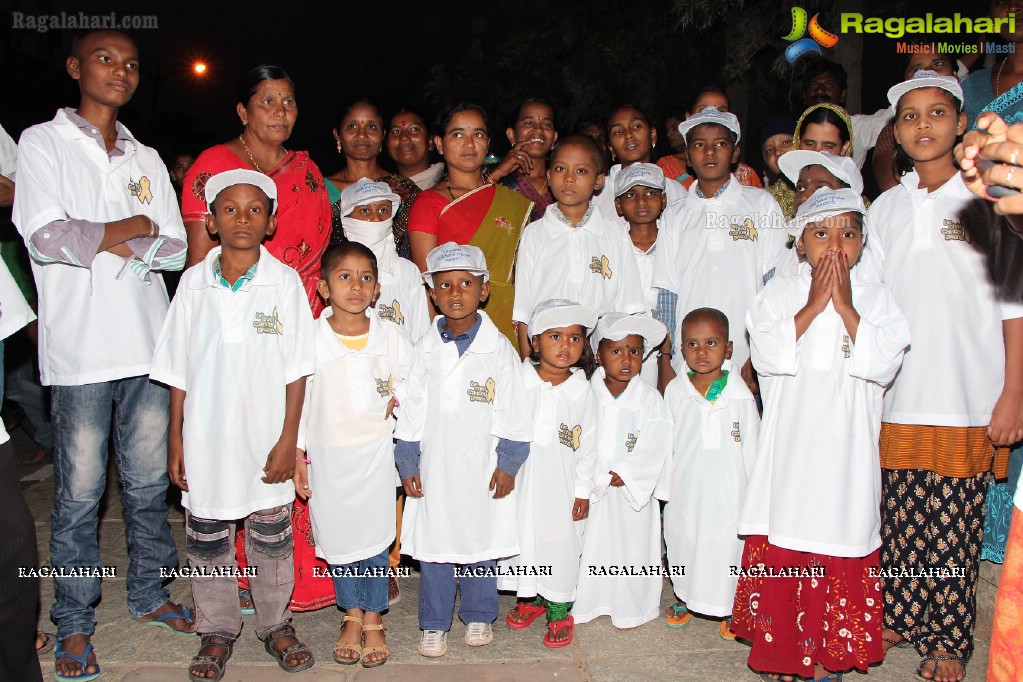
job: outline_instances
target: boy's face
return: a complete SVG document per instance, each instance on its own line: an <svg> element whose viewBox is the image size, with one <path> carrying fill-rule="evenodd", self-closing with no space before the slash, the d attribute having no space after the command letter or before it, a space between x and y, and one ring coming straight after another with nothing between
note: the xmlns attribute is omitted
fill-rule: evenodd
<svg viewBox="0 0 1023 682"><path fill-rule="evenodd" d="M445 317L449 320L460 320L475 315L479 307L489 296L489 283L484 281L483 275L476 275L464 270L440 272L432 274L433 285L429 290L431 299Z"/></svg>
<svg viewBox="0 0 1023 682"><path fill-rule="evenodd" d="M371 262L364 256L356 254L349 254L336 261L329 273L320 273L326 276L317 283L317 291L327 302L336 315L341 311L355 315L364 312L373 302L381 290Z"/></svg>
<svg viewBox="0 0 1023 682"><path fill-rule="evenodd" d="M541 159L547 155L558 137L553 118L553 110L548 106L538 102L533 102L522 107L514 127L506 129L506 135L511 146L528 142L523 149L532 159Z"/></svg>
<svg viewBox="0 0 1023 682"><path fill-rule="evenodd" d="M551 191L560 206L565 207L585 206L594 193L602 188L605 180L605 174L599 171L599 165L592 150L580 145L569 144L560 146L552 158L548 174L548 179Z"/></svg>
<svg viewBox="0 0 1023 682"><path fill-rule="evenodd" d="M346 217L367 222L383 222L392 218L393 207L390 200L384 199L355 207Z"/></svg>
<svg viewBox="0 0 1023 682"><path fill-rule="evenodd" d="M861 222L862 218L858 213L847 212L839 215L827 217L821 221L806 225L797 243L797 253L805 256L812 269L816 269L823 258L832 253L842 252L850 269L856 264L862 252L864 244Z"/></svg>
<svg viewBox="0 0 1023 682"><path fill-rule="evenodd" d="M965 132L966 116L963 112L958 117L952 95L943 89L934 87L926 87L912 90L904 94L898 103L898 108L894 121L894 131L896 140L910 158L919 163L932 161L950 154L957 137Z"/></svg>
<svg viewBox="0 0 1023 682"><path fill-rule="evenodd" d="M681 351L686 362L690 369L697 374L711 374L719 371L724 361L731 358L732 352L732 343L728 340L726 331L718 321L703 317L697 318L684 323L681 329Z"/></svg>
<svg viewBox="0 0 1023 682"><path fill-rule="evenodd" d="M698 180L713 182L727 179L731 172L731 165L738 160L739 150L732 141L732 133L723 126L715 124L703 124L696 127L689 132L687 143L687 154Z"/></svg>
<svg viewBox="0 0 1023 682"><path fill-rule="evenodd" d="M194 163L195 159L189 155L180 155L175 158L169 173L171 179L175 186L180 188L188 171Z"/></svg>
<svg viewBox="0 0 1023 682"><path fill-rule="evenodd" d="M840 180L822 165L810 165L801 169L796 183L793 210L795 211L819 189L825 187L835 190L849 186Z"/></svg>
<svg viewBox="0 0 1023 682"><path fill-rule="evenodd" d="M632 334L618 341L604 339L600 341L597 354L597 364L604 368L609 389L615 385L625 385L639 374L643 360L644 346L643 336Z"/></svg>
<svg viewBox="0 0 1023 682"><path fill-rule="evenodd" d="M71 77L78 81L83 100L87 99L112 108L118 108L126 104L134 94L139 82L139 62L137 46L129 37L117 32L100 32L89 35L84 39L77 52L66 60L66 70Z"/></svg>
<svg viewBox="0 0 1023 682"><path fill-rule="evenodd" d="M615 198L615 205L618 215L623 217L631 225L644 225L655 224L666 206L666 196L663 190L640 185L636 185Z"/></svg>
<svg viewBox="0 0 1023 682"><path fill-rule="evenodd" d="M793 139L793 135L781 133L770 137L765 142L763 148L763 156L766 163L770 170L777 175L781 174L780 168L778 164L779 157L792 149Z"/></svg>
<svg viewBox="0 0 1023 682"><path fill-rule="evenodd" d="M264 239L275 232L277 225L277 217L269 212L269 198L260 188L248 184L238 184L226 188L217 195L213 205L214 213L206 216L206 225L209 233L219 235L222 247L226 249L241 250L257 249Z"/></svg>
<svg viewBox="0 0 1023 682"><path fill-rule="evenodd" d="M565 328L552 328L534 336L531 341L532 350L540 356L542 364L546 364L558 369L566 369L574 365L582 356L586 342L585 329L580 325L573 325Z"/></svg>

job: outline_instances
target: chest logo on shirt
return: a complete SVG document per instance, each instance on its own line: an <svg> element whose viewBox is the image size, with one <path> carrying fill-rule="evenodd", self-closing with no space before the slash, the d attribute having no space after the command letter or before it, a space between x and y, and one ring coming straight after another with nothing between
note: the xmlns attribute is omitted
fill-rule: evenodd
<svg viewBox="0 0 1023 682"><path fill-rule="evenodd" d="M283 326L279 319L276 306L271 315L267 315L261 312L256 312L253 324L257 334L270 334L283 335Z"/></svg>
<svg viewBox="0 0 1023 682"><path fill-rule="evenodd" d="M843 341L842 351L845 359L850 358L851 354L850 339L848 335L843 335L842 339Z"/></svg>
<svg viewBox="0 0 1023 682"><path fill-rule="evenodd" d="M470 402L493 403L496 393L496 385L493 378L489 378L482 384L476 381L471 381L467 392Z"/></svg>
<svg viewBox="0 0 1023 682"><path fill-rule="evenodd" d="M734 223L730 226L729 235L734 241L743 240L756 241L758 238L758 231L752 219L747 217L741 225Z"/></svg>
<svg viewBox="0 0 1023 682"><path fill-rule="evenodd" d="M627 438L625 444L626 451L632 453L637 443L640 432L638 430L635 434L629 433Z"/></svg>
<svg viewBox="0 0 1023 682"><path fill-rule="evenodd" d="M946 241L964 241L968 243L972 243L972 239L968 231L965 227L962 222L958 222L948 219L942 221L943 228L940 230Z"/></svg>
<svg viewBox="0 0 1023 682"><path fill-rule="evenodd" d="M741 438L740 423L737 421L733 422L733 426L732 430L730 434L733 438L736 443L741 442Z"/></svg>
<svg viewBox="0 0 1023 682"><path fill-rule="evenodd" d="M570 428L567 424L561 423L559 429L559 440L560 444L570 448L573 451L577 451L580 446L580 442L582 430L581 425L576 425Z"/></svg>
<svg viewBox="0 0 1023 682"><path fill-rule="evenodd" d="M604 279L610 279L613 273L610 267L608 258L602 254L599 258L595 256L591 258L590 269L592 273L601 275Z"/></svg>
<svg viewBox="0 0 1023 682"><path fill-rule="evenodd" d="M137 183L129 180L128 187L131 196L135 197L143 204L148 204L152 202L153 196L150 186L150 179L146 176L142 176Z"/></svg>
<svg viewBox="0 0 1023 682"><path fill-rule="evenodd" d="M378 317L383 320L388 320L400 325L404 324L405 319L400 309L400 304L395 298L390 306L378 302Z"/></svg>
<svg viewBox="0 0 1023 682"><path fill-rule="evenodd" d="M376 379L376 390L381 397L387 397L393 394L393 376L389 375L386 380Z"/></svg>

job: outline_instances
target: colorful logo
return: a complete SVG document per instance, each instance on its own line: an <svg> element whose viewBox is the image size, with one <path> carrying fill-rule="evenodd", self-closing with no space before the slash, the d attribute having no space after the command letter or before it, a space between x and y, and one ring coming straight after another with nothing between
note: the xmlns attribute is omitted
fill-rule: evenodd
<svg viewBox="0 0 1023 682"><path fill-rule="evenodd" d="M830 48L837 44L839 37L821 27L818 20L819 14L815 14L808 22L806 10L801 7L793 7L791 11L792 17L792 27L790 33L782 38L792 43L785 50L786 59L791 65L803 57L810 54L822 55L821 47ZM810 37L803 37L808 30Z"/></svg>

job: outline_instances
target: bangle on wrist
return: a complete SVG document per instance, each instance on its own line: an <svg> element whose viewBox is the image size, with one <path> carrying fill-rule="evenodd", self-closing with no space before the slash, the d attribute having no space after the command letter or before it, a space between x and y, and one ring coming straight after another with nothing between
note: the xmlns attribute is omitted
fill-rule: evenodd
<svg viewBox="0 0 1023 682"><path fill-rule="evenodd" d="M307 458L300 457L296 457L294 461L301 462L302 462L310 466L312 462Z"/></svg>

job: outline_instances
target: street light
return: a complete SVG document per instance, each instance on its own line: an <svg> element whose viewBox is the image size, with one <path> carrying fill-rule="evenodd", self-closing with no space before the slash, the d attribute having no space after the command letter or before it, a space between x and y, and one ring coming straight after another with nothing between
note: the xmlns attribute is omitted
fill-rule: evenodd
<svg viewBox="0 0 1023 682"><path fill-rule="evenodd" d="M193 71L196 75L200 76L204 76L207 70L207 65L202 62L196 62L193 66Z"/></svg>

